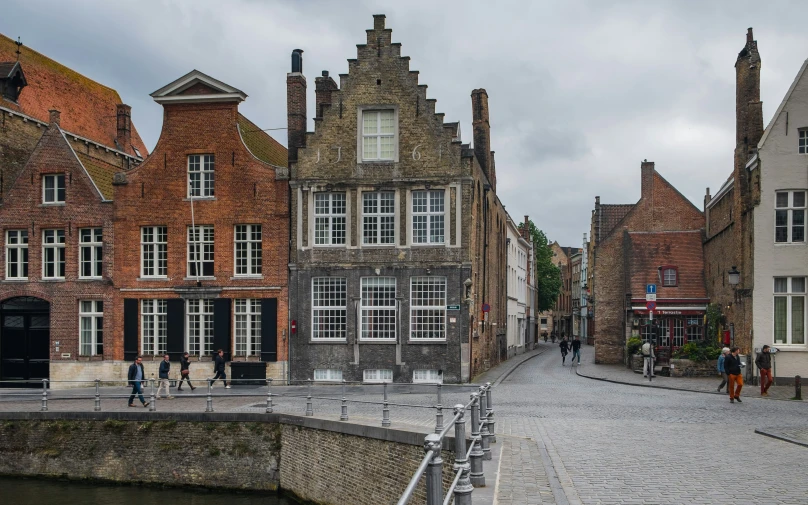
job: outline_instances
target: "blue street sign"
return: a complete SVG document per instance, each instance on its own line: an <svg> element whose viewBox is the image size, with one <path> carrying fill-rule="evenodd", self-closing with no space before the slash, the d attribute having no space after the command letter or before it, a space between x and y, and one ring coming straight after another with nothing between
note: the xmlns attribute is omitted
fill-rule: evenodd
<svg viewBox="0 0 808 505"><path fill-rule="evenodd" d="M647 284L646 287L646 294L656 294L656 284Z"/></svg>

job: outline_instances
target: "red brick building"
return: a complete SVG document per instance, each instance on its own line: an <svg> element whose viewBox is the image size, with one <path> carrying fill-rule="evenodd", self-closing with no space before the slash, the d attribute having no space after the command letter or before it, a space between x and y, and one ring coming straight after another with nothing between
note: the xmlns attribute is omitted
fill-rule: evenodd
<svg viewBox="0 0 808 505"><path fill-rule="evenodd" d="M121 295L115 302L115 328L123 329L123 338L115 340L114 358L128 360L137 355L156 356L168 351L174 361L185 351L206 362L217 348L225 351L228 360L266 362L268 376L279 378L286 373L287 285L289 226L287 150L239 113L238 104L246 98L246 93L195 70L151 94L164 108L164 122L160 139L151 156L135 169L115 175L115 284Z"/></svg>

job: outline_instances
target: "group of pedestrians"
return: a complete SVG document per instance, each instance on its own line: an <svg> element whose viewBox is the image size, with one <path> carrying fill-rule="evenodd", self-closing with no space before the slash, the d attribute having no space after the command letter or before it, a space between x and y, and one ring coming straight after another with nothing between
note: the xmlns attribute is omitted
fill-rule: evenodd
<svg viewBox="0 0 808 505"><path fill-rule="evenodd" d="M129 368L127 381L132 390L128 403L128 407L135 407L134 402L136 395L144 407L148 407L150 402L146 401L143 395L143 387L146 381L146 377L141 357L139 355ZM165 399L173 399L170 390L170 376L171 364L169 354L165 354L159 366L158 373L158 387L155 397L160 398L161 391L165 390ZM180 378L177 391L183 391L182 386L186 382L191 391L197 389L192 384L190 378L190 370L191 360L189 352L185 352L180 361ZM214 357L214 376L212 381L221 380L227 390L232 387L226 382L225 362L223 350L219 348Z"/></svg>
<svg viewBox="0 0 808 505"><path fill-rule="evenodd" d="M577 364L580 365L581 355L580 356L581 343L580 338L576 335L572 341L568 341L567 337L563 336L559 344L562 357L562 366L565 366L566 358L568 353L572 351L571 365L574 364L577 356Z"/></svg>
<svg viewBox="0 0 808 505"><path fill-rule="evenodd" d="M726 384L731 403L742 402L740 394L744 384L743 379L742 368L744 365L741 361L739 355L739 347L734 347L730 348L724 347L718 359L717 369L722 376L722 381L717 390L719 393ZM765 397L769 395L768 391L773 382L771 370L771 347L768 345L764 345L754 361L760 373L760 380L761 396Z"/></svg>

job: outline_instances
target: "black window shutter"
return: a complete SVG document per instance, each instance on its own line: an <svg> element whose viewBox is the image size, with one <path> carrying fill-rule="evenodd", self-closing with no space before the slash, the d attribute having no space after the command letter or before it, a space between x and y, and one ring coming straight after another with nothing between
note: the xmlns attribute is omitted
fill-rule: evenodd
<svg viewBox="0 0 808 505"><path fill-rule="evenodd" d="M124 360L129 361L134 361L138 354L138 299L124 298Z"/></svg>
<svg viewBox="0 0 808 505"><path fill-rule="evenodd" d="M214 300L214 311L213 318L214 336L213 340L214 348L214 352L219 349L223 349L225 359L229 361L231 357L231 304L232 300L228 298L218 298Z"/></svg>
<svg viewBox="0 0 808 505"><path fill-rule="evenodd" d="M266 298L261 300L261 360L267 362L275 362L278 360L277 353L277 345L278 341L277 336L277 316L278 304L276 298Z"/></svg>
<svg viewBox="0 0 808 505"><path fill-rule="evenodd" d="M185 316L185 300L177 298L166 300L167 316L167 351L172 361L179 361L185 350L184 322Z"/></svg>

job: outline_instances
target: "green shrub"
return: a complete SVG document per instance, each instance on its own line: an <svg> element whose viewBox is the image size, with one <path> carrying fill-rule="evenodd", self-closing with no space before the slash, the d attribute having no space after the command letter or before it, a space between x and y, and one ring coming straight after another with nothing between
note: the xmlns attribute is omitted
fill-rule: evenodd
<svg viewBox="0 0 808 505"><path fill-rule="evenodd" d="M642 339L637 337L633 337L628 340L626 344L627 354L630 356L639 353L643 343Z"/></svg>
<svg viewBox="0 0 808 505"><path fill-rule="evenodd" d="M695 362L700 362L717 359L721 352L721 348L717 347L711 342L703 340L698 341L689 342L674 352L673 357L677 359L688 359Z"/></svg>

